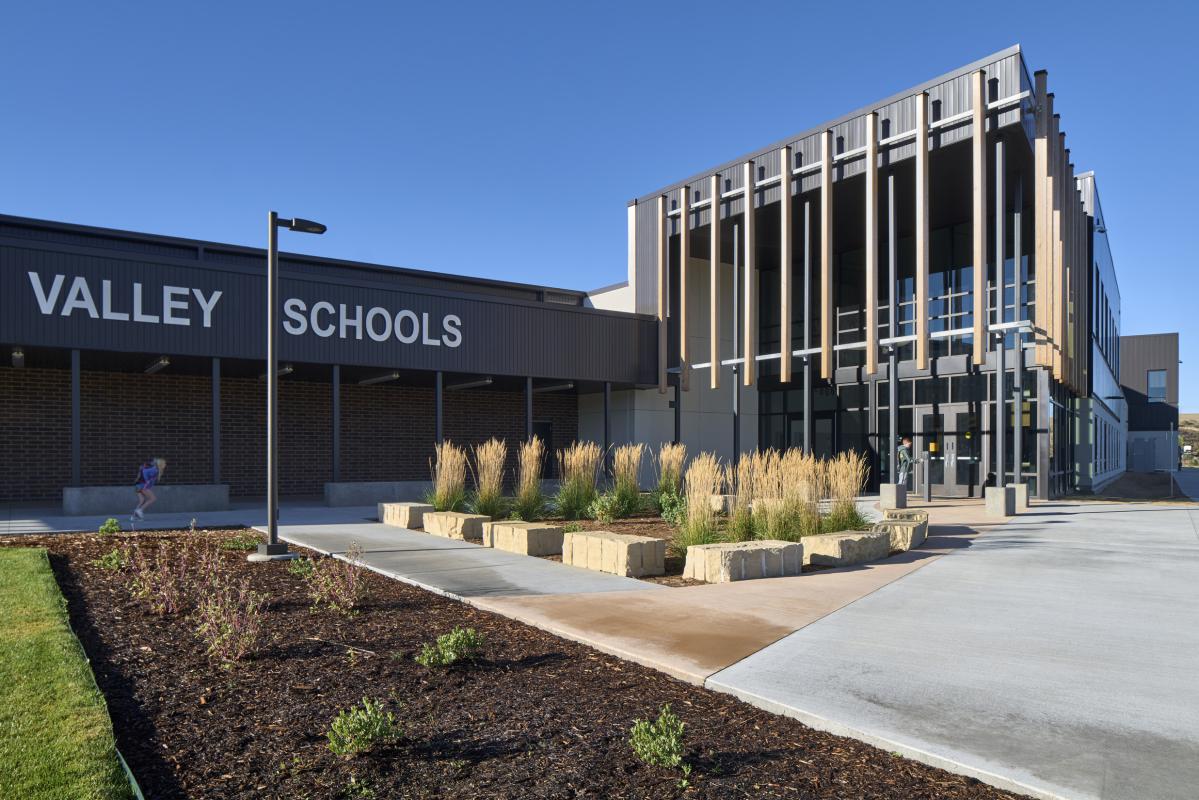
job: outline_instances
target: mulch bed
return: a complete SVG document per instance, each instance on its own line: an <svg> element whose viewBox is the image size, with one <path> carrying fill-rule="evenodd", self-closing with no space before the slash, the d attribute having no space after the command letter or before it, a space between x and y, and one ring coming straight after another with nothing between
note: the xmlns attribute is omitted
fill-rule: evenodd
<svg viewBox="0 0 1199 800"><path fill-rule="evenodd" d="M157 616L129 595L122 576L91 563L132 535L88 535L13 538L3 545L46 547L69 606L71 621L88 654L113 718L118 743L149 798L325 798L336 797L575 798L988 798L1015 797L987 785L907 760L850 739L830 735L530 627L371 573L364 576L371 595L355 617L311 611L304 583L281 562L250 565L238 551L223 554L227 569L252 577L256 588L270 595L268 640L257 657L227 670L209 662L187 616ZM403 740L354 757L334 756L323 738L333 717L365 695L385 701L405 727ZM633 719L654 717L662 703L669 703L685 722L692 785L681 789L678 772L640 764L626 742ZM420 645L457 626L471 626L486 636L485 661L471 667L429 670L412 661ZM142 534L138 541L176 546L178 534ZM350 656L347 644L371 651Z"/></svg>

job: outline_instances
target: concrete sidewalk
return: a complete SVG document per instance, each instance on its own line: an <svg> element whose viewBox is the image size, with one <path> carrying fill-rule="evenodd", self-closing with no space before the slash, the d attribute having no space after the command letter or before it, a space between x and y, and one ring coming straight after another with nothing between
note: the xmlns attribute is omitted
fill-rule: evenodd
<svg viewBox="0 0 1199 800"><path fill-rule="evenodd" d="M1199 508L1175 505L1084 503L1038 508L966 547L821 619L711 677L706 685L820 728L858 738L926 762L1039 796L1081 798L1196 798L1199 787Z"/></svg>

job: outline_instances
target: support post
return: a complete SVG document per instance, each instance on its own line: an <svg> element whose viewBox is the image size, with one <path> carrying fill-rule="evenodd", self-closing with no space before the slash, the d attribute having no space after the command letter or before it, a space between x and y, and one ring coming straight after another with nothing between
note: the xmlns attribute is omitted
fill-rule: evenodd
<svg viewBox="0 0 1199 800"><path fill-rule="evenodd" d="M927 369L929 365L929 161L928 150L928 94L922 91L916 99L915 208L915 267L916 271L915 304L916 362L919 369Z"/></svg>
<svg viewBox="0 0 1199 800"><path fill-rule="evenodd" d="M668 269L667 250L668 220L665 195L660 195L657 200L658 228L657 247L657 289L658 353L658 374L659 392L663 394L667 391L668 344L667 309L668 295Z"/></svg>
<svg viewBox="0 0 1199 800"><path fill-rule="evenodd" d="M212 438L211 449L212 471L212 483L220 485L221 479L221 362L219 357L213 357L211 367L211 382L212 398L211 402L212 414Z"/></svg>
<svg viewBox="0 0 1199 800"><path fill-rule="evenodd" d="M888 259L888 331L891 338L899 336L897 292L897 232L895 212L895 176L892 171L887 177ZM897 457L898 435L898 345L892 343L888 349L888 432L889 440L887 449L888 461L888 478L893 483L897 483L898 469Z"/></svg>
<svg viewBox="0 0 1199 800"><path fill-rule="evenodd" d="M678 308L677 312L679 337L679 362L681 381L683 390L689 389L689 374L690 354L688 328L688 269L690 257L691 188L685 184L680 191L680 235L678 284L679 288Z"/></svg>
<svg viewBox="0 0 1199 800"><path fill-rule="evenodd" d="M81 372L80 353L79 349L72 349L71 354L71 419L70 424L71 460L71 486L78 486L82 485L81 468Z"/></svg>
<svg viewBox="0 0 1199 800"><path fill-rule="evenodd" d="M780 213L780 282L779 286L780 300L780 366L779 379L780 383L789 383L792 379L792 284L791 280L792 264L792 200L791 189L792 183L791 170L792 152L790 146L784 146L780 152L780 183L781 189L779 205Z"/></svg>
<svg viewBox="0 0 1199 800"><path fill-rule="evenodd" d="M1006 264L1005 258L1006 210L1005 183L1005 146L1003 138L997 134L995 144L995 255L996 286L995 291L995 323L1000 326L1005 322ZM996 488L1006 486L1006 430L1007 425L1006 386L1006 331L999 329L996 339L996 392L994 445L996 450Z"/></svg>
<svg viewBox="0 0 1199 800"><path fill-rule="evenodd" d="M435 442L438 446L444 442L444 411L443 404L444 382L442 371L436 371L435 376L434 398L435 424Z"/></svg>
<svg viewBox="0 0 1199 800"><path fill-rule="evenodd" d="M525 380L525 407L524 411L525 433L525 441L531 441L533 437L533 380L531 376L527 376ZM607 410L606 404L607 400L607 395L605 392L605 425Z"/></svg>
<svg viewBox="0 0 1199 800"><path fill-rule="evenodd" d="M740 284L740 274L739 225L733 224L733 251L732 290L733 300L732 304L733 352L733 359L739 358L739 347L737 333L739 329L739 304L738 299L742 290ZM735 465L738 459L740 448L740 405L741 383L738 376L743 368L735 363L732 368L733 374L732 395L733 459ZM748 286L744 289L748 293Z"/></svg>
<svg viewBox="0 0 1199 800"><path fill-rule="evenodd" d="M878 129L877 112L871 112L866 115L865 212L865 304L866 308L865 321L865 373L869 376L878 372L878 277Z"/></svg>
<svg viewBox="0 0 1199 800"><path fill-rule="evenodd" d="M744 166L744 212L744 277L742 283L743 312L742 383L746 386L752 386L756 380L757 328L757 283L755 205L756 186L755 175L755 165L753 161L747 161ZM738 333L734 329L734 338Z"/></svg>
<svg viewBox="0 0 1199 800"><path fill-rule="evenodd" d="M605 381L603 387L603 447L604 473L606 477L611 477L611 427L610 422L611 392L611 382ZM530 404L530 431L531 429L531 402Z"/></svg>
<svg viewBox="0 0 1199 800"><path fill-rule="evenodd" d="M1023 483L1022 469L1023 423L1024 398L1023 389L1024 357L1023 334L1017 333L1015 337L1014 389L1013 430L1013 481L1018 484ZM1021 297L1021 291L1026 279L1026 273L1023 267L1022 214L1023 197L1022 180L1017 176L1014 191L1013 232L1013 253L1015 269L1015 319L1019 322L1025 318L1024 307Z"/></svg>
<svg viewBox="0 0 1199 800"><path fill-rule="evenodd" d="M709 333L710 389L720 388L720 318L721 306L720 297L721 219L721 196L720 177L717 173L710 178L710 225L709 312Z"/></svg>
<svg viewBox="0 0 1199 800"><path fill-rule="evenodd" d="M803 259L804 283L803 343L805 352L811 349L812 312L811 291L811 279L812 265L810 241L811 225L811 202L804 200L803 241L804 255ZM813 380L812 357L809 353L803 356L803 445L805 454L812 454L812 384Z"/></svg>
<svg viewBox="0 0 1199 800"><path fill-rule="evenodd" d="M674 388L673 421L673 443L678 445L681 441L681 399L680 382L676 380Z"/></svg>
<svg viewBox="0 0 1199 800"><path fill-rule="evenodd" d="M986 115L985 72L977 69L972 76L973 125L971 145L972 149L973 185L972 201L973 235L973 365L980 366L985 365L987 345L987 270L986 183L987 175L986 152Z"/></svg>
<svg viewBox="0 0 1199 800"><path fill-rule="evenodd" d="M833 227L832 210L833 195L832 184L832 153L833 139L831 130L826 130L823 134L821 173L821 232L820 237L821 259L821 376L826 380L831 380L833 375L833 340L834 336L833 313L832 238Z"/></svg>
<svg viewBox="0 0 1199 800"><path fill-rule="evenodd" d="M341 465L340 461L341 441L341 380L340 365L335 364L332 368L332 474L332 481L341 481Z"/></svg>

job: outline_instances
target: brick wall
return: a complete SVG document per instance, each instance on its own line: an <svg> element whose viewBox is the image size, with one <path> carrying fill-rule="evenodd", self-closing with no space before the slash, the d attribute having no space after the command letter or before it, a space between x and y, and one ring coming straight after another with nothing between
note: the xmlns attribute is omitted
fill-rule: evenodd
<svg viewBox="0 0 1199 800"><path fill-rule="evenodd" d="M132 485L139 464L149 455L167 459L166 482L211 483L211 382L207 376L82 372L81 377L82 480L84 485ZM0 502L60 501L62 487L70 482L70 371L0 368ZM385 384L376 386L342 385L341 480L428 480L434 433L433 389ZM332 401L330 384L280 380L280 490L282 495L321 495L332 471ZM265 383L257 379L222 378L221 481L230 484L233 496L259 496L265 493ZM444 394L445 436L468 448L494 435L509 441L509 468L515 470L515 449L524 436L524 398L521 392L471 390ZM534 396L534 418L553 423L553 449L565 447L577 436L577 401L571 393L548 393Z"/></svg>

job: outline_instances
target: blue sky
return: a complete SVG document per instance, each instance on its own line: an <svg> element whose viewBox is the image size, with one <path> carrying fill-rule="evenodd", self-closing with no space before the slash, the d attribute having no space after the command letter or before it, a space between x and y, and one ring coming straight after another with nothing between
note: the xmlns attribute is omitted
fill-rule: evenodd
<svg viewBox="0 0 1199 800"><path fill-rule="evenodd" d="M940 4L658 3L285 3L21 3L8 6L0 33L0 212L253 245L263 244L266 209L318 219L331 228L325 237L286 235L285 249L396 265L589 289L624 279L626 255L625 205L631 198L1018 42L1032 69L1047 68L1076 166L1097 173L1123 297L1124 333L1182 332L1182 410L1199 412L1199 296L1193 276L1196 247L1194 133L1199 126L1191 57L1199 15L1186 5L1071 3Z"/></svg>

